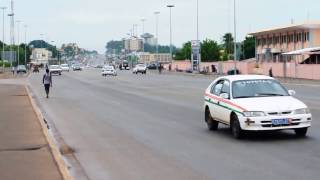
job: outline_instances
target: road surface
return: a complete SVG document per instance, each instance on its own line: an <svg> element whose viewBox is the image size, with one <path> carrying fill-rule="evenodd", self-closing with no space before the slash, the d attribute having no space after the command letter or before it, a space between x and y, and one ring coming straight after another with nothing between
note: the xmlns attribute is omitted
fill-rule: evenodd
<svg viewBox="0 0 320 180"><path fill-rule="evenodd" d="M204 90L213 79L207 77L174 75L160 75L153 73L145 75L134 75L128 71L119 72L117 77L102 78L99 70L89 69L84 71L65 73L61 76L54 76L52 93L50 99L44 99L44 92L41 82L41 75L35 74L29 78L30 83L49 119L53 122L67 144L75 150L75 156L90 179L98 180L103 179L163 180L178 179L221 179L228 180L241 179L248 180L252 179L313 180L319 178L320 162L320 86L287 85L289 89L295 89L299 98L309 105L314 117L313 127L309 131L307 138L296 138L293 131L285 131L270 133L252 134L243 140L235 140L230 133L228 128L222 125L216 133L208 131L205 124L202 110Z"/></svg>

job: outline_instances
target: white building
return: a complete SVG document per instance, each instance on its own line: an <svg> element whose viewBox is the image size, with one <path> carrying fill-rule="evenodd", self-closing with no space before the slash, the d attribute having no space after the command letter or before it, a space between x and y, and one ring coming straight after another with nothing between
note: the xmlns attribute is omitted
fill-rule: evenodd
<svg viewBox="0 0 320 180"><path fill-rule="evenodd" d="M143 40L138 38L132 38L130 39L125 39L124 42L124 46L127 51L131 52L135 52L142 51L143 49Z"/></svg>
<svg viewBox="0 0 320 180"><path fill-rule="evenodd" d="M32 51L31 57L30 57L32 65L33 64L38 64L36 65L44 64L48 64L49 60L52 56L52 52L44 48L34 48Z"/></svg>

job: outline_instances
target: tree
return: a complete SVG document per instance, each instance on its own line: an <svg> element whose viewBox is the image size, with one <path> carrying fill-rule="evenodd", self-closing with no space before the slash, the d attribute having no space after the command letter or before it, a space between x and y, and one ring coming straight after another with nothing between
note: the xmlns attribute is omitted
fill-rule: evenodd
<svg viewBox="0 0 320 180"><path fill-rule="evenodd" d="M191 42L189 41L185 43L184 43L182 48L178 50L177 51L175 55L175 60L183 60L190 59L191 57Z"/></svg>
<svg viewBox="0 0 320 180"><path fill-rule="evenodd" d="M249 36L247 37L246 37L242 44L241 59L244 60L242 59L247 59L254 58L255 56L255 37Z"/></svg>
<svg viewBox="0 0 320 180"><path fill-rule="evenodd" d="M212 61L218 61L220 58L220 49L218 43L216 41L208 39L205 39L201 44L201 60L205 62Z"/></svg>
<svg viewBox="0 0 320 180"><path fill-rule="evenodd" d="M111 40L113 41L109 41L106 46L106 52L109 53L114 53L114 50L116 54L119 54L124 47L123 42L124 41L115 41Z"/></svg>
<svg viewBox="0 0 320 180"><path fill-rule="evenodd" d="M29 45L30 47L35 48L45 48L50 51L52 52L52 57L55 58L56 58L58 54L58 50L57 50L56 46L54 46L50 44L45 41L41 40L34 40L30 42Z"/></svg>
<svg viewBox="0 0 320 180"><path fill-rule="evenodd" d="M229 54L233 54L234 50L234 39L231 33L226 33L223 37L223 43L222 45L225 51L225 53Z"/></svg>

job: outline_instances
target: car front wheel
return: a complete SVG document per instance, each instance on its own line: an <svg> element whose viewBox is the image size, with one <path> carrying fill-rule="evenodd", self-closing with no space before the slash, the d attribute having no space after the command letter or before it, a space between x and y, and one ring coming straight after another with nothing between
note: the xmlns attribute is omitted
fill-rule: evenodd
<svg viewBox="0 0 320 180"><path fill-rule="evenodd" d="M232 135L235 137L233 138L240 139L243 137L244 133L244 132L241 127L240 124L238 117L236 115L232 115L231 124L230 123Z"/></svg>
<svg viewBox="0 0 320 180"><path fill-rule="evenodd" d="M294 130L297 136L300 137L305 137L307 133L308 129L309 128L298 128L300 129L296 129Z"/></svg>
<svg viewBox="0 0 320 180"><path fill-rule="evenodd" d="M211 115L209 108L206 108L205 115L205 120L207 124L207 126L210 131L214 131L218 129L219 122L213 119L213 117Z"/></svg>

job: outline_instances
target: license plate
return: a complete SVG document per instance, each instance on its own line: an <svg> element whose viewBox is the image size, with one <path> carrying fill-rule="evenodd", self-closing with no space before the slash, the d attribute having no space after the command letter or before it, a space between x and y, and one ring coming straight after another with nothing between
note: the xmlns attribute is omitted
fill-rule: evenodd
<svg viewBox="0 0 320 180"><path fill-rule="evenodd" d="M288 125L289 123L289 119L273 119L272 122L273 125Z"/></svg>

